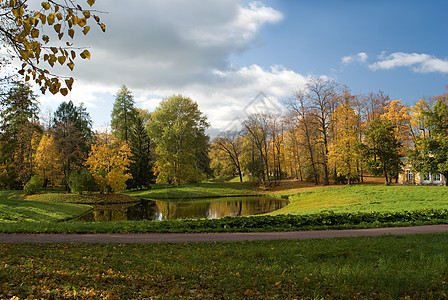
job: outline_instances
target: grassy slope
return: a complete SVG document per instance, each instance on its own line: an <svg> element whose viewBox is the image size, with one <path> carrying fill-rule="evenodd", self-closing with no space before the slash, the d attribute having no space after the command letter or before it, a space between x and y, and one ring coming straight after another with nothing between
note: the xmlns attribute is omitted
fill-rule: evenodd
<svg viewBox="0 0 448 300"><path fill-rule="evenodd" d="M210 198L234 196L255 195L261 194L259 190L246 183L240 183L232 182L234 183L222 182L216 182L212 183L207 183L184 185L178 187L170 185L154 185L151 190L135 191L128 191L124 193L136 197L162 200L166 199L187 200L187 201L196 198Z"/></svg>
<svg viewBox="0 0 448 300"><path fill-rule="evenodd" d="M113 299L156 298L160 297L170 299L183 298L232 299L265 298L323 299L357 299L361 298L388 299L445 299L448 276L448 234L432 234L434 235L392 236L294 241L260 241L233 243L124 244L120 245L78 244L0 245L0 298L10 298L14 296L25 298L31 295L37 298L109 298Z"/></svg>
<svg viewBox="0 0 448 300"><path fill-rule="evenodd" d="M272 215L294 213L304 214L307 213L313 213L325 210L330 210L336 212L359 212L382 211L409 211L425 209L437 209L448 208L448 190L446 187L426 186L377 186L356 185L352 186L345 186L316 189L301 192L289 198L291 203L284 208L271 213Z"/></svg>

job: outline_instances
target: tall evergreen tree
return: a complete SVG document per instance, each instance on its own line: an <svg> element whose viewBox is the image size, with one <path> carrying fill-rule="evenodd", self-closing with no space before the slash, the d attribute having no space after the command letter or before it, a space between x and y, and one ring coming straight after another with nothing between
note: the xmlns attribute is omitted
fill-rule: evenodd
<svg viewBox="0 0 448 300"><path fill-rule="evenodd" d="M153 166L151 158L151 142L144 124L148 121L149 112L143 110L139 110L134 123L131 129L129 140L132 156L132 162L130 165L130 172L132 176L128 183L128 187L141 189L142 188L148 186L151 181L154 180L153 170Z"/></svg>
<svg viewBox="0 0 448 300"><path fill-rule="evenodd" d="M26 168L22 168L24 163L28 162L32 154L32 149L31 144L34 131L39 131L39 126L37 125L39 108L36 100L36 96L32 91L30 85L25 83L17 83L11 87L6 97L0 99L0 167L2 173L0 186L7 188L20 188L24 183L18 178L21 177L26 182L31 175L30 163Z"/></svg>
<svg viewBox="0 0 448 300"><path fill-rule="evenodd" d="M117 93L112 112L111 117L111 125L113 134L120 139L128 142L132 129L132 127L137 117L137 113L135 107L134 99L131 91L124 85L123 85Z"/></svg>

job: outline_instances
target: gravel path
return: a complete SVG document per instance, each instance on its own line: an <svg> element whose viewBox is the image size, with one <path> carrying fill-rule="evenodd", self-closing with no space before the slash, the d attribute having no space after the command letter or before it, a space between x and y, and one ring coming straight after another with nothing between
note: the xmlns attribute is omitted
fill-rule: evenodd
<svg viewBox="0 0 448 300"><path fill-rule="evenodd" d="M136 234L118 234L113 233L107 234L6 234L0 233L0 243L106 243L158 243L169 242L173 243L184 242L212 242L235 241L260 240L306 239L348 237L370 236L391 235L424 234L448 232L448 223L441 225L434 225L410 227L377 228L367 229L341 230L327 230L305 231L281 232L234 233L172 233L162 234L158 233Z"/></svg>

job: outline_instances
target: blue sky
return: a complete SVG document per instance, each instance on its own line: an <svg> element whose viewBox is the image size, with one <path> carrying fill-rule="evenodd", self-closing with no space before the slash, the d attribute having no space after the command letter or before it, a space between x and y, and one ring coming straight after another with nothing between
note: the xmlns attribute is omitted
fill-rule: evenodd
<svg viewBox="0 0 448 300"><path fill-rule="evenodd" d="M56 109L59 102L69 100L86 105L97 127L108 125L115 92L125 83L134 93L137 106L152 111L163 98L180 93L198 102L200 108L208 117L215 134L239 118L244 118L247 111L242 111L260 91L275 105L292 95L295 90L304 88L309 77L325 76L349 87L353 93L367 94L381 90L394 99L402 99L405 104L412 105L421 97L444 93L448 80L448 67L446 14L448 10L448 1L384 0L331 0L297 1L277 0L255 1L229 0L150 0L135 0L121 1L97 0L96 9L109 12L101 17L107 25L106 34L94 29L87 37L76 41L78 46L90 46L92 61L79 63L73 75L77 78L73 92L66 97L46 95L40 98L42 109Z"/></svg>

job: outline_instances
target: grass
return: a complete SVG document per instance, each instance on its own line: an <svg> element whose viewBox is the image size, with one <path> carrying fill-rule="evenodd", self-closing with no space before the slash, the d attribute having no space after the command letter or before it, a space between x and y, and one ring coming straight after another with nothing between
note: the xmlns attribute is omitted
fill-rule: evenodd
<svg viewBox="0 0 448 300"><path fill-rule="evenodd" d="M441 299L447 297L448 265L448 233L427 235L367 237L295 241L260 241L229 243L129 244L59 244L23 245L0 244L0 298L47 298L140 299L158 298L169 299L185 298L228 299L266 298L321 299L358 299L363 298L386 299Z"/></svg>
<svg viewBox="0 0 448 300"><path fill-rule="evenodd" d="M79 204L55 203L50 203L34 201L30 201L15 199L2 199L0 202L0 224L3 222L9 223L10 222L50 222L61 221L73 218L82 214L90 210L91 206Z"/></svg>
<svg viewBox="0 0 448 300"><path fill-rule="evenodd" d="M324 211L345 212L360 212L383 211L395 212L396 211L410 211L426 209L444 209L448 208L448 188L441 186L382 186L355 185L351 186L346 186L322 188L304 191L289 197L290 205L269 214L273 215L293 213L294 214L306 214Z"/></svg>
<svg viewBox="0 0 448 300"><path fill-rule="evenodd" d="M180 186L168 185L164 185L160 184L152 186L152 188L148 190L138 191L126 191L125 194L136 197L163 200L167 200L172 199L190 201L197 198L206 198L229 197L253 195L261 195L260 191L247 183L230 182L208 182L210 183L189 184Z"/></svg>

